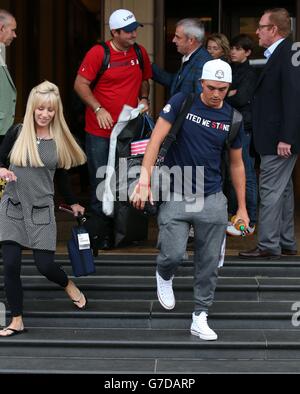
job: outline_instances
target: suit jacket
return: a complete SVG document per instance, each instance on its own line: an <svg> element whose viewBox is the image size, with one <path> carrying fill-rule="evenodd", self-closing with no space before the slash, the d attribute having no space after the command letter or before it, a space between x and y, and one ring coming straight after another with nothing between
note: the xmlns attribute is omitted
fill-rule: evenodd
<svg viewBox="0 0 300 394"><path fill-rule="evenodd" d="M191 57L187 64L183 68L182 73L180 69L176 74L169 73L161 69L155 64L152 65L153 76L153 80L163 85L168 87L170 91L170 96L180 92L187 94L194 92L197 94L200 94L202 90L201 84L199 80L202 75L202 71L203 65L208 61L213 59L204 47L200 47Z"/></svg>
<svg viewBox="0 0 300 394"><path fill-rule="evenodd" d="M9 72L6 65L4 63L2 58L0 58L0 136L5 135L7 131L14 122L16 101L16 89Z"/></svg>
<svg viewBox="0 0 300 394"><path fill-rule="evenodd" d="M289 39L285 39L278 46L270 57L261 74L256 85L253 100L253 132L255 149L261 155L277 155L277 146L279 142L284 142L292 145L292 153L300 153L300 106L299 102L300 92L300 66L295 67L292 62L292 58L295 53L291 48L293 44Z"/></svg>

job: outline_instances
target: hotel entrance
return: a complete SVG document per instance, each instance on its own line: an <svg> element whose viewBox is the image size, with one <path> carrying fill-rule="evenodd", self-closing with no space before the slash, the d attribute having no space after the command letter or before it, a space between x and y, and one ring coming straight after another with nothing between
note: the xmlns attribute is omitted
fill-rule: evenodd
<svg viewBox="0 0 300 394"><path fill-rule="evenodd" d="M160 12L164 11L164 26L158 27L158 31L164 32L165 41L164 46L160 46L155 53L155 58L159 65L163 65L168 71L173 72L179 68L181 58L172 42L173 39L177 21L185 17L196 17L202 19L205 25L206 35L216 32L220 32L226 35L230 39L236 35L242 33L249 34L256 44L255 48L251 57L252 64L256 67L260 67L264 57L263 55L264 49L258 46L258 40L255 32L257 28L258 22L265 9L278 7L278 2L270 0L262 2L258 0L254 0L250 2L242 3L237 0L212 0L200 3L196 0L186 1L183 12L182 1L178 0L165 0L164 7L160 4ZM286 0L283 5L289 12L291 16L292 30L292 38L295 42L300 40L300 0ZM294 173L295 199L300 198L300 162L297 163ZM156 97L157 108L162 107L163 103L166 99L167 95L164 89L159 88L159 93Z"/></svg>

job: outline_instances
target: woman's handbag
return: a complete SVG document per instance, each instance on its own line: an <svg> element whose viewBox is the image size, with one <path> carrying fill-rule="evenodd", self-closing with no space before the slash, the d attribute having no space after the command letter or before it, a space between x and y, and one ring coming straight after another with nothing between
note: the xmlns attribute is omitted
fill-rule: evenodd
<svg viewBox="0 0 300 394"><path fill-rule="evenodd" d="M76 218L79 225L72 228L71 238L68 242L68 251L71 264L74 276L78 277L82 276L86 276L95 272L95 267L92 249L91 246L90 236L87 230L84 225L87 219L85 215L80 215ZM59 210L69 213L73 215L71 207L65 204L59 205Z"/></svg>
<svg viewBox="0 0 300 394"><path fill-rule="evenodd" d="M95 272L95 268L93 254L91 249L90 244L89 236L86 229L80 225L72 228L72 234L71 238L68 243L68 250L69 256L71 263L74 276L78 277L82 276L86 276L91 274Z"/></svg>

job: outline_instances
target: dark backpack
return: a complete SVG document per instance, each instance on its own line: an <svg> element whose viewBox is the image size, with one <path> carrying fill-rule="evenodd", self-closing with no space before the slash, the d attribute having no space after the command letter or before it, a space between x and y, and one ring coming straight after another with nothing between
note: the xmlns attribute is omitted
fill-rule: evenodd
<svg viewBox="0 0 300 394"><path fill-rule="evenodd" d="M232 109L232 115L230 132L227 138L226 142L227 148L230 148L231 145L235 139L238 133L240 128L243 121L243 117L241 113L235 109L233 107Z"/></svg>
<svg viewBox="0 0 300 394"><path fill-rule="evenodd" d="M240 128L243 121L243 117L241 113L232 107L232 115L230 132L228 136L222 153L222 157L221 170L223 182L223 189L224 193L228 198L231 185L231 179L229 167L230 162L229 157L229 150L238 133Z"/></svg>

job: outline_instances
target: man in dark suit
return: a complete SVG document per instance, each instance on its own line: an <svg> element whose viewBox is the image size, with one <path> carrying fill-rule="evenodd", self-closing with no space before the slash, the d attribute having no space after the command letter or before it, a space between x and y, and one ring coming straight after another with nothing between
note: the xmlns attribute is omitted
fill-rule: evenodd
<svg viewBox="0 0 300 394"><path fill-rule="evenodd" d="M179 21L176 26L176 29L173 41L177 47L177 51L183 56L181 66L177 73L173 74L163 70L155 64L152 65L153 76L153 80L169 88L170 97L179 92L187 94L194 92L200 95L202 88L199 79L201 78L203 65L212 58L206 49L202 46L205 35L205 31L203 23L199 19L193 18L187 18Z"/></svg>
<svg viewBox="0 0 300 394"><path fill-rule="evenodd" d="M256 248L239 254L242 258L252 258L279 259L281 254L288 255L297 254L294 230L294 202L292 174L300 148L300 110L299 106L300 84L300 68L293 60L295 53L292 49L293 43L287 38L291 31L290 17L286 9L279 8L266 10L260 20L257 31L260 46L267 48L264 55L268 59L256 86L253 102L253 131L255 148L261 157L260 180L260 203L258 244Z"/></svg>

